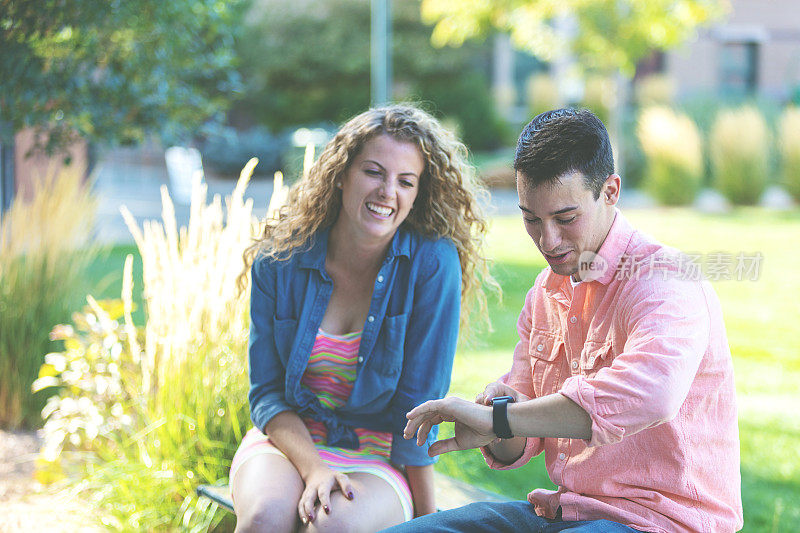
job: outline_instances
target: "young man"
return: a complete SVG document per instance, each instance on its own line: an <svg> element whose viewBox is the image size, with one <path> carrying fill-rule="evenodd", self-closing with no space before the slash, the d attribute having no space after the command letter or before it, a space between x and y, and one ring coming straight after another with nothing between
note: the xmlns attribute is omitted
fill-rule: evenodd
<svg viewBox="0 0 800 533"><path fill-rule="evenodd" d="M547 470L558 491L534 489L526 502L480 503L427 516L399 526L391 531L569 531L729 532L742 528L737 418L732 363L719 303L710 285L701 279L684 256L632 228L616 207L622 181L615 171L606 127L586 110L559 109L538 115L521 133L515 156L519 202L527 232L548 263L529 292L517 325L520 336L510 371L479 394L474 403L454 397L428 402L410 411L404 437L424 442L431 427L444 421L455 421L455 436L430 446L430 455L480 446L490 468L516 468L544 451Z"/></svg>

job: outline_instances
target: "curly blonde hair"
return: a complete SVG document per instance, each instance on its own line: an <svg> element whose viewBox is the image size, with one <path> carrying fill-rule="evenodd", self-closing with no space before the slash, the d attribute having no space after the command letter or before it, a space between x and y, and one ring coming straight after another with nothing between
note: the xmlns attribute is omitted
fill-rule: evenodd
<svg viewBox="0 0 800 533"><path fill-rule="evenodd" d="M334 224L342 207L342 193L334 184L342 179L351 163L368 140L382 134L417 146L425 162L417 197L409 214L401 226L425 236L449 238L456 245L462 271L461 328L465 330L473 313L490 328L485 288L499 293L499 286L489 272L487 260L483 254L487 223L478 202L478 197L487 193L476 180L473 169L467 162L468 150L430 114L408 103L370 109L345 123L328 144L305 176L290 189L287 200L275 217L266 221L263 233L244 253L245 269L239 277L239 287L244 287L250 267L257 257L264 256L280 260L287 260L294 251L311 245L313 234Z"/></svg>

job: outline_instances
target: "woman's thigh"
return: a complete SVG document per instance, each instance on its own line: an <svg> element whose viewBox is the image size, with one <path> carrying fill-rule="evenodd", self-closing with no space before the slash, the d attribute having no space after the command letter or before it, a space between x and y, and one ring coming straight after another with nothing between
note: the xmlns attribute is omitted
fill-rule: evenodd
<svg viewBox="0 0 800 533"><path fill-rule="evenodd" d="M231 485L232 494L237 521L237 532L294 532L299 522L297 505L304 488L302 479L293 464L285 456L264 453L248 458L236 472Z"/></svg>
<svg viewBox="0 0 800 533"><path fill-rule="evenodd" d="M299 531L304 532L373 532L402 523L405 519L402 506L398 495L389 483L383 479L372 474L355 472L348 474L354 488L354 497L352 501L345 498L341 491L331 493L331 513L327 514L320 509L315 514L315 520Z"/></svg>

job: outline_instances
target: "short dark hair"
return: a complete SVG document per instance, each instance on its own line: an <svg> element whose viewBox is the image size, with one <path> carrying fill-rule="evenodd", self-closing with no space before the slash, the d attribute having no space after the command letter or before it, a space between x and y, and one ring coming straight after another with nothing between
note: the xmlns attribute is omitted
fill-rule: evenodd
<svg viewBox="0 0 800 533"><path fill-rule="evenodd" d="M580 172L583 176L587 188L593 191L595 200L599 197L603 185L608 176L614 173L613 155L607 130L600 119L590 111L585 109L562 108L545 112L538 115L523 129L517 144L514 160L514 169L526 179L528 184L537 185L555 181L569 172Z"/></svg>

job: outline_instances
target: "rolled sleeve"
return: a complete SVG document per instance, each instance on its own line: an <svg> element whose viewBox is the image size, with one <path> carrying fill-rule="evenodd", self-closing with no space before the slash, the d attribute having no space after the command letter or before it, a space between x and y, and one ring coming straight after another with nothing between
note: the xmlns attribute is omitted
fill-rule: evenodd
<svg viewBox="0 0 800 533"><path fill-rule="evenodd" d="M528 463L530 459L540 454L543 450L543 439L530 437L526 439L526 444L522 454L518 459L511 463L506 463L502 462L493 456L487 447L481 447L480 449L488 466L492 469L501 470L505 470L518 468Z"/></svg>
<svg viewBox="0 0 800 533"><path fill-rule="evenodd" d="M406 413L423 402L444 397L449 388L458 335L461 288L461 270L458 254L452 242L444 238L432 243L432 249L426 255L414 288L414 299L404 344L403 370L391 404L391 415L394 427L399 429L393 432L391 460L397 464L417 466L432 464L437 460L428 456L428 448L437 438L439 428L433 427L424 446L417 446L415 440L405 440L402 435L406 420Z"/></svg>
<svg viewBox="0 0 800 533"><path fill-rule="evenodd" d="M630 333L620 354L615 357L611 365L598 371L594 377L574 376L566 379L559 392L579 405L588 413L592 421L592 435L587 445L599 446L618 442L627 436L670 420L675 417L687 396L698 369L708 347L710 317L704 292L701 283L674 278L659 281L648 285L638 284L622 298L619 305L627 311L624 318L625 326Z"/></svg>
<svg viewBox="0 0 800 533"><path fill-rule="evenodd" d="M250 389L248 395L252 423L263 432L267 423L278 413L291 409L284 399L285 382L285 367L277 353L274 326L276 309L275 302L275 270L271 260L265 259L255 261L251 269L251 302L250 315L249 358Z"/></svg>

